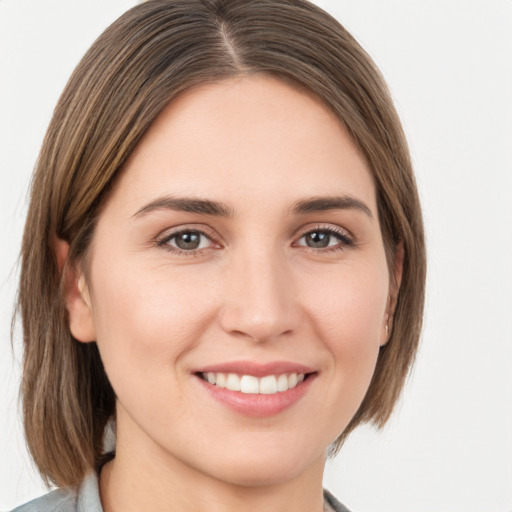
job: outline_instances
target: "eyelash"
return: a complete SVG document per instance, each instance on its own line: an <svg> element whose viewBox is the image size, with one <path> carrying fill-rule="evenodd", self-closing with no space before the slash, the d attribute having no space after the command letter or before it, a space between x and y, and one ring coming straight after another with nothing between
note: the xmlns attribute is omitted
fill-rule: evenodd
<svg viewBox="0 0 512 512"><path fill-rule="evenodd" d="M164 234L157 239L157 246L180 256L201 256L203 252L204 248L189 250L181 249L170 245L171 241L179 236L187 233L192 234L196 234L209 240L213 244L221 245L216 240L214 232L210 232L203 229L195 228L190 228L180 229L176 231L169 233L168 232Z"/></svg>
<svg viewBox="0 0 512 512"><path fill-rule="evenodd" d="M334 246L323 248L316 248L303 245L299 245L317 253L326 253L342 251L355 246L355 243L351 235L350 235L344 230L338 227L317 225L313 229L309 229L302 234L298 240L300 240L313 233L324 233L331 237L336 237L340 242ZM293 244L297 247L297 241Z"/></svg>
<svg viewBox="0 0 512 512"><path fill-rule="evenodd" d="M300 237L293 244L294 247L303 247L316 253L326 253L342 251L355 246L353 238L344 230L335 227L319 225L302 233ZM216 237L213 232L209 232L203 229L193 228L186 228L170 233L166 233L158 238L156 241L157 246L180 256L201 256L205 248L192 249L190 250L182 249L170 245L171 241L180 235L187 234L195 234L201 237L205 237L212 243L220 246L220 243L216 241ZM331 247L319 248L309 247L306 245L298 244L298 241L314 233L322 233L338 239L339 243Z"/></svg>

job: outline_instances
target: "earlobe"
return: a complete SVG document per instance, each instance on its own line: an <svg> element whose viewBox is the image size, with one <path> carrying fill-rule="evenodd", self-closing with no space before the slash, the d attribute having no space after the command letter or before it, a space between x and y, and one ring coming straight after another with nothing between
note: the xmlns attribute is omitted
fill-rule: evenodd
<svg viewBox="0 0 512 512"><path fill-rule="evenodd" d="M381 339L381 346L385 345L388 341L392 332L394 316L395 311L402 279L403 270L404 252L403 242L399 241L396 246L393 270L393 274L391 275L391 279L385 317L384 315L383 333Z"/></svg>
<svg viewBox="0 0 512 512"><path fill-rule="evenodd" d="M75 275L70 280L70 286L67 293L66 300L66 306L68 311L69 325L70 330L74 338L82 342L91 342L96 341L96 334L91 305L90 296L84 275L75 271L70 271Z"/></svg>
<svg viewBox="0 0 512 512"><path fill-rule="evenodd" d="M390 336L390 316L388 310L389 312L389 305L390 301L388 296L388 305L384 317L381 331L380 344L381 347L387 344L388 341Z"/></svg>
<svg viewBox="0 0 512 512"><path fill-rule="evenodd" d="M66 307L68 314L69 328L74 338L81 342L91 342L96 341L96 334L92 312L90 296L85 277L82 271L69 263L68 259L69 249L69 244L61 239L55 239L53 245L58 268L62 276Z"/></svg>

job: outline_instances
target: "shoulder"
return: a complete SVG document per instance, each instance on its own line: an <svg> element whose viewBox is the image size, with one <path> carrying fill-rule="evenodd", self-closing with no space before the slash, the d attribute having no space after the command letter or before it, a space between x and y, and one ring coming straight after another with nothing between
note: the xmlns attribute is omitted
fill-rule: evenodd
<svg viewBox="0 0 512 512"><path fill-rule="evenodd" d="M331 510L334 512L351 512L342 504L328 491L324 489L324 497L326 504L331 508L326 508L326 510Z"/></svg>
<svg viewBox="0 0 512 512"><path fill-rule="evenodd" d="M11 512L76 512L77 497L77 493L71 489L57 489L16 508Z"/></svg>
<svg viewBox="0 0 512 512"><path fill-rule="evenodd" d="M31 501L13 510L12 512L103 512L101 505L98 486L98 479L95 473L89 473L85 478L77 489L71 488L64 488L55 490L41 497Z"/></svg>

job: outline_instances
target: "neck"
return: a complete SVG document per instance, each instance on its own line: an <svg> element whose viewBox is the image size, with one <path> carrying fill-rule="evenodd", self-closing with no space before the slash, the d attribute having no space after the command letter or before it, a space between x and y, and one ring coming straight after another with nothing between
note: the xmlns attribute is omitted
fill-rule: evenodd
<svg viewBox="0 0 512 512"><path fill-rule="evenodd" d="M127 444L118 435L116 457L103 468L100 478L100 493L104 511L109 512L151 510L155 512L227 512L243 510L250 510L254 512L319 512L323 511L323 498L322 481L325 457L319 458L298 475L278 481L237 483L219 479L201 472L179 460L168 455L163 457L155 447L151 448L147 446L142 450L133 449L133 445ZM130 445L130 450L124 448Z"/></svg>

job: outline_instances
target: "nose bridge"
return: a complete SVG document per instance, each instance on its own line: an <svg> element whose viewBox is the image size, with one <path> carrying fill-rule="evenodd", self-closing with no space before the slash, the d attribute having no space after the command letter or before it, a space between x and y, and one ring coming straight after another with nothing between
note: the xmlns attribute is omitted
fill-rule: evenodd
<svg viewBox="0 0 512 512"><path fill-rule="evenodd" d="M264 341L296 330L299 316L291 270L285 256L275 249L269 247L259 248L252 250L248 248L236 255L231 263L226 284L224 305L222 315L222 327L228 332L246 336L256 341Z"/></svg>

